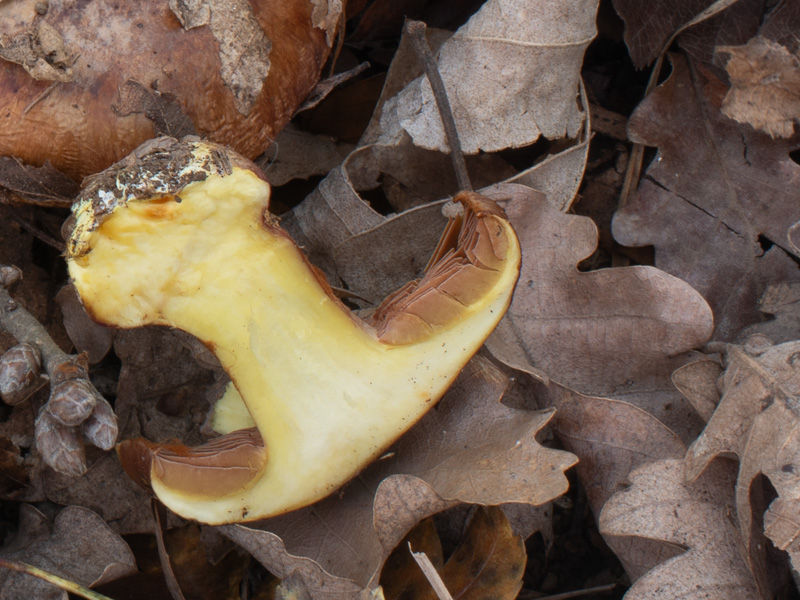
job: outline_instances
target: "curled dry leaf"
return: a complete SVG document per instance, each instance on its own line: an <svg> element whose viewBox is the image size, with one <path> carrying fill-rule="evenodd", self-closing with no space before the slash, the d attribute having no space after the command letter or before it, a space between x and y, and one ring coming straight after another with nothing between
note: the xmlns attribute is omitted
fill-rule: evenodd
<svg viewBox="0 0 800 600"><path fill-rule="evenodd" d="M3 189L0 193L0 198L4 201L17 198L24 198L25 202L41 206L53 206L68 207L79 190L78 184L63 173L54 168L49 162L45 162L41 167L34 167L23 163L18 159L4 155L0 160L0 183Z"/></svg>
<svg viewBox="0 0 800 600"><path fill-rule="evenodd" d="M800 194L796 184L800 168L789 156L798 140L774 140L746 125L739 125L722 115L719 108L726 86L707 69L699 68L676 55L671 76L641 103L629 121L629 134L634 141L659 148L659 152L640 185L636 196L616 213L613 224L614 237L625 246L655 245L656 266L687 281L704 296L715 312L715 339L730 340L745 326L763 320L755 304L769 284L800 281L800 272L787 250L794 252L788 243L791 226L800 220ZM775 245L765 251L760 243Z"/></svg>
<svg viewBox="0 0 800 600"><path fill-rule="evenodd" d="M3 68L0 72L0 97L5 108L0 129L0 153L39 167L47 162L76 180L107 167L147 139L160 134L181 135L190 131L232 146L252 158L260 154L314 86L328 54L342 8L341 0L293 0L285 2L232 3L216 0L189 2L151 0L124 6L104 0L79 9L71 2L50 0L43 15L36 12L40 4L31 0L0 6L0 30L14 42L15 56L5 41Z"/></svg>
<svg viewBox="0 0 800 600"><path fill-rule="evenodd" d="M800 392L800 342L795 341L773 346L763 346L748 351L738 346L730 345L726 354L727 365L722 385L722 397L704 432L690 448L687 457L687 476L693 478L702 473L717 456L733 454L739 458L740 464L736 490L736 506L742 539L755 565L767 563L759 532L752 533L754 517L758 523L761 515L753 515L754 510L763 510L757 504L751 505L751 486L760 473L768 477L778 494L764 517L766 533L779 549L788 551L796 570L800 564L800 495L798 491L800 472L800 408L796 402Z"/></svg>
<svg viewBox="0 0 800 600"><path fill-rule="evenodd" d="M756 36L743 46L720 46L718 52L728 56L726 67L732 87L723 100L722 113L741 123L747 123L773 137L790 138L794 133L794 123L800 119L800 58L784 46L761 36Z"/></svg>
<svg viewBox="0 0 800 600"><path fill-rule="evenodd" d="M549 0L533 3L516 0L490 0L441 47L438 58L438 66L451 100L462 149L467 154L528 146L542 135L548 139L575 138L581 130L586 116L578 110L579 74L585 49L596 34L595 19L598 3L592 0ZM395 125L387 120L396 120L418 147L448 151L443 128L429 82L423 77L412 82L397 96L395 112L383 108L384 132L391 132ZM520 71L519 65L529 66Z"/></svg>
<svg viewBox="0 0 800 600"><path fill-rule="evenodd" d="M539 446L533 437L553 413L534 413L511 409L498 402L507 384L507 378L487 361L476 356L434 411L430 412L380 460L368 467L339 493L303 510L262 522L258 529L241 525L223 527L224 533L245 547L272 572L282 578L293 571L301 574L314 599L349 599L376 586L381 567L392 550L421 519L458 503L497 504L507 502L542 504L565 492L567 483L562 471L575 463L573 455Z"/></svg>
<svg viewBox="0 0 800 600"><path fill-rule="evenodd" d="M108 453L91 461L85 474L79 478L52 471L42 478L39 484L43 489L46 500L59 505L71 505L83 507L96 513L115 531L121 534L136 533L152 534L154 525L151 508L152 497L129 479L123 471L115 454Z"/></svg>
<svg viewBox="0 0 800 600"><path fill-rule="evenodd" d="M638 579L626 594L626 600L656 600L726 598L734 600L752 600L756 598L771 598L764 588L759 589L756 577L749 567L747 557L742 555L733 492L735 465L729 461L716 463L692 483L686 483L683 459L668 459L644 465L631 473L631 487L613 496L605 506L599 518L599 529L605 535L657 540L686 551L669 559Z"/></svg>
<svg viewBox="0 0 800 600"><path fill-rule="evenodd" d="M702 426L689 405L674 389L669 378L682 359L676 356L704 343L712 331L712 314L706 302L686 283L653 267L631 267L578 272L576 264L591 253L597 244L597 230L591 219L557 212L530 190L521 186L499 186L485 192L496 199L511 198L503 205L520 238L523 249L523 266L515 295L506 317L488 341L490 352L511 366L541 374L584 394L619 398L636 404L661 420L688 442L696 436Z"/></svg>
<svg viewBox="0 0 800 600"><path fill-rule="evenodd" d="M718 361L709 359L701 359L694 362L689 363L678 369L672 375L672 380L675 386L692 405L705 422L709 420L718 404L720 397L718 382L723 370Z"/></svg>
<svg viewBox="0 0 800 600"><path fill-rule="evenodd" d="M51 524L45 515L30 505L21 505L20 510L20 526L13 540L4 546L4 557L27 563L87 587L108 582L136 571L134 556L125 541L117 534L94 512L78 507L67 507L60 511ZM0 570L0 595L5 600L64 600L67 593L37 578L5 570Z"/></svg>
<svg viewBox="0 0 800 600"><path fill-rule="evenodd" d="M264 168L264 173L272 186L280 186L294 179L307 179L315 175L324 175L340 164L353 148L353 144L338 143L330 137L314 134L301 130L290 123L278 135L271 146L273 156Z"/></svg>

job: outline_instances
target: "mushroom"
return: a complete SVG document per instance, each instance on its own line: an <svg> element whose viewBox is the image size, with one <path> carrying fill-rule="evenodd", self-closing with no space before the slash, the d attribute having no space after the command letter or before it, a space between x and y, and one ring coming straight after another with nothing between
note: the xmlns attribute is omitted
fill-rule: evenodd
<svg viewBox="0 0 800 600"><path fill-rule="evenodd" d="M297 0L233 2L226 0L139 0L132 2L97 0L91 2L24 0L0 3L0 154L37 167L48 164L76 181L107 167L147 140L165 133L178 134L198 133L252 158L261 155L316 85L329 54L343 3Z"/></svg>
<svg viewBox="0 0 800 600"><path fill-rule="evenodd" d="M293 510L325 497L357 474L434 406L498 322L510 303L520 268L519 242L502 209L486 196L464 191L454 198L464 207L461 216L451 219L423 277L390 295L365 322L337 300L326 280L268 212L270 187L253 163L220 146L191 139L160 138L143 146L132 156L90 179L73 207L74 220L67 253L70 274L88 313L98 322L126 329L151 324L175 327L194 335L213 351L236 387L225 398L240 396L256 427L231 432L199 447L155 444L145 440L127 440L118 447L123 466L138 481L150 486L159 499L180 516L212 524L259 519Z"/></svg>

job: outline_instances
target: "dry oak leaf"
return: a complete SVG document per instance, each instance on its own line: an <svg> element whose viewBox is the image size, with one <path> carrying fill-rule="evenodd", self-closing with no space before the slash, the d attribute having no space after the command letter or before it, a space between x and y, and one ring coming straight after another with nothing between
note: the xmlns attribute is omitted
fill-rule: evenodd
<svg viewBox="0 0 800 600"><path fill-rule="evenodd" d="M744 46L724 46L718 48L718 52L729 56L726 66L732 87L723 101L722 112L727 116L741 123L747 123L773 137L791 137L794 133L794 123L800 119L800 58L783 45L757 35Z"/></svg>
<svg viewBox="0 0 800 600"><path fill-rule="evenodd" d="M554 407L556 411L553 428L566 449L578 456L577 473L594 514L598 515L608 499L627 484L631 471L645 464L668 458L681 458L685 455L686 447L678 435L649 413L625 401L584 395L550 380L549 384L534 383L534 393L541 405ZM621 538L605 535L606 542L621 561L630 579L634 581L658 564L678 553L674 547L652 540Z"/></svg>
<svg viewBox="0 0 800 600"><path fill-rule="evenodd" d="M718 361L707 357L703 357L676 370L672 375L672 382L681 393L693 406L704 422L708 422L717 406L720 398L719 390L717 385L720 376L723 372L723 368Z"/></svg>
<svg viewBox="0 0 800 600"><path fill-rule="evenodd" d="M645 465L631 473L631 487L617 494L609 500L599 517L599 529L605 535L661 540L686 551L669 559L638 579L626 594L626 600L675 600L750 600L766 597L759 593L755 578L740 550L741 542L735 518L733 487L736 466L730 461L718 461L695 481L687 484L685 477L684 460L670 459Z"/></svg>
<svg viewBox="0 0 800 600"><path fill-rule="evenodd" d="M771 316L769 320L749 326L741 331L736 340L740 342L747 340L752 334L762 334L775 344L783 343L800 339L800 282L792 282L790 283L777 283L768 287L759 301L758 307L761 312Z"/></svg>
<svg viewBox="0 0 800 600"><path fill-rule="evenodd" d="M796 183L800 175L800 167L788 154L799 146L800 136L787 140L774 140L746 125L737 124L720 113L720 105L727 86L708 70L691 64L682 56L673 56L673 74L640 104L629 121L629 135L633 141L660 149L639 186L636 196L617 212L612 225L615 239L625 246L655 245L656 266L687 281L704 296L714 311L716 325L715 340L732 340L744 326L763 320L755 305L768 284L800 280L800 272L787 250L792 251L789 237L793 225L800 220L800 192Z"/></svg>
<svg viewBox="0 0 800 600"><path fill-rule="evenodd" d="M752 483L761 474L768 477L778 496L769 507L764 518L765 533L779 549L787 551L795 568L800 567L800 404L800 342L794 341L774 346L768 345L746 349L733 345L728 347L721 400L703 433L690 448L686 458L688 477L697 477L718 455L736 455L740 460L736 494L736 506L742 537L755 565L765 563L759 531L752 529L761 521L760 507L752 504Z"/></svg>
<svg viewBox="0 0 800 600"><path fill-rule="evenodd" d="M85 586L99 585L136 572L136 566L133 554L125 541L110 529L96 513L80 507L67 507L60 511L52 523L37 509L28 504L20 506L20 521L19 528L13 539L0 549L0 555L6 558L27 563ZM67 593L42 580L13 571L1 570L0 575L0 596L5 600L67 600Z"/></svg>
<svg viewBox="0 0 800 600"><path fill-rule="evenodd" d="M548 139L575 138L582 128L585 117L576 104L584 51L596 34L595 20L598 4L597 0L544 0L532 3L525 0L488 0L474 16L443 44L439 51L438 66L450 98L462 148L465 153L472 154L530 145L542 135ZM396 113L384 108L383 119L396 119L400 127L410 135L417 146L447 152L448 148L438 111L429 82L423 76L408 85L397 97ZM391 131L395 125L386 123L383 131Z"/></svg>
<svg viewBox="0 0 800 600"><path fill-rule="evenodd" d="M368 596L378 583L381 566L398 543L422 519L460 503L495 505L508 502L542 505L568 489L564 471L576 462L572 454L539 446L533 436L552 417L552 412L527 412L506 407L499 402L509 380L498 369L479 356L474 358L439 404L382 457L337 493L307 508L261 522L260 526L228 525L220 528L226 535L250 551L269 571L282 578L293 572L301 577L314 600L344 600Z"/></svg>
<svg viewBox="0 0 800 600"><path fill-rule="evenodd" d="M503 205L521 242L523 258L521 274L513 300L506 317L486 344L491 352L510 366L526 370L526 364L549 378L584 394L622 399L637 405L654 415L688 442L696 437L703 426L690 406L671 385L670 374L682 363L680 355L705 342L712 331L712 315L706 302L687 283L653 267L628 267L579 272L576 264L591 254L597 243L597 230L591 219L557 212L531 190L520 186L498 186L483 192L495 199L511 198Z"/></svg>

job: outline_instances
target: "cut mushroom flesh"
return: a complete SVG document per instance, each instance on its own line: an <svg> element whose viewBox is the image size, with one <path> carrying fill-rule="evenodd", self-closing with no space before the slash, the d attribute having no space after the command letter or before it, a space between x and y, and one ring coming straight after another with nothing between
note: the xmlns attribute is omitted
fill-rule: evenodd
<svg viewBox="0 0 800 600"><path fill-rule="evenodd" d="M367 323L357 318L333 296L329 285L267 211L270 188L251 164L226 150L204 142L168 140L155 151L141 152L137 160L119 163L102 176L90 181L73 209L75 218L68 250L69 271L88 313L100 323L127 328L153 324L177 327L199 338L214 352L230 377L258 429L235 432L196 448L153 444L142 440L124 441L119 450L124 466L137 480L150 485L161 501L181 516L213 524L265 518L307 505L334 491L380 454L434 405L499 321L510 303L520 266L520 247L500 206L478 194L465 191L454 198L463 205L463 216L452 220L423 277L388 297ZM163 165L153 158L160 151Z"/></svg>

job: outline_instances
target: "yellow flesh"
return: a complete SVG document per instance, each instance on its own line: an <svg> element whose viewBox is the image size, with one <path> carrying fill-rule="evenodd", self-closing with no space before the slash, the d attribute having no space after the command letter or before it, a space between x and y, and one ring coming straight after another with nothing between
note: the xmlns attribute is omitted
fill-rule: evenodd
<svg viewBox="0 0 800 600"><path fill-rule="evenodd" d="M441 395L499 320L509 303L520 261L517 243L492 292L470 308L467 317L418 343L394 347L378 341L371 329L356 321L325 293L292 241L260 224L269 195L269 186L250 172L236 168L228 177L213 176L185 188L177 201L135 202L115 211L93 235L92 252L69 262L70 273L86 307L98 320L127 328L153 323L175 326L210 344L234 382L265 441L269 456L266 468L243 489L218 497L199 496L166 487L153 473L152 486L159 499L181 516L213 524L261 518L301 507L323 497L347 481L419 419Z"/></svg>

